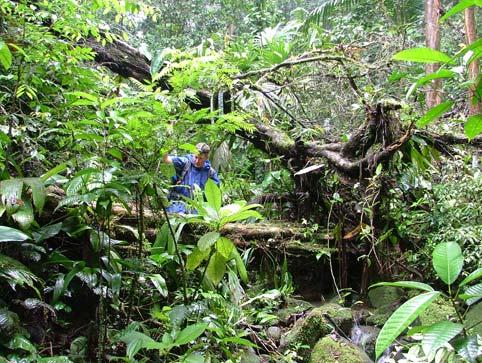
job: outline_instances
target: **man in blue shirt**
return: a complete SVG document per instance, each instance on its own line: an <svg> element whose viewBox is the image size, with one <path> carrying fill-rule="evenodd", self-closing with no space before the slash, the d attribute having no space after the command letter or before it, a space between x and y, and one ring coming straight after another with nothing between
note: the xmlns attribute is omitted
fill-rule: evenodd
<svg viewBox="0 0 482 363"><path fill-rule="evenodd" d="M172 201L166 210L171 213L187 213L188 211L182 197L192 198L194 189L196 185L203 191L208 179L212 179L218 186L220 183L217 173L211 166L209 159L210 146L204 142L196 144L197 154L190 154L182 156L171 156L167 154L163 156L163 162L174 166L176 173L174 180L177 186L172 188L167 198Z"/></svg>

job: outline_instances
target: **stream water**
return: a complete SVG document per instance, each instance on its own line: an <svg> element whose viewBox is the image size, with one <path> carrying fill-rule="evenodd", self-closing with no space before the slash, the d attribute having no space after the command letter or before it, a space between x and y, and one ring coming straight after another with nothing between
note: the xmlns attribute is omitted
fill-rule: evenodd
<svg viewBox="0 0 482 363"><path fill-rule="evenodd" d="M374 358L374 354L375 342L379 333L379 329L371 326L360 325L360 319L355 313L354 320L354 324L352 329L350 333L350 339L352 343L356 345L362 349L372 358ZM391 363L395 361L389 357L392 350L392 347L389 347L377 361L377 363Z"/></svg>

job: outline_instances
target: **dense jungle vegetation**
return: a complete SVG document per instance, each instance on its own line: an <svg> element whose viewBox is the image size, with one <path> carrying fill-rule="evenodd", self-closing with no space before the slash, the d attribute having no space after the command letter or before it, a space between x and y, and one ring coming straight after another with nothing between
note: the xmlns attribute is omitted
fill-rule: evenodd
<svg viewBox="0 0 482 363"><path fill-rule="evenodd" d="M482 358L482 176L481 172L482 110L480 0L141 0L0 0L0 362L247 362L479 362ZM195 153L199 141L211 145L210 161L222 180L219 187L211 181L186 202L197 214L167 213L175 168L163 162L163 156Z"/></svg>

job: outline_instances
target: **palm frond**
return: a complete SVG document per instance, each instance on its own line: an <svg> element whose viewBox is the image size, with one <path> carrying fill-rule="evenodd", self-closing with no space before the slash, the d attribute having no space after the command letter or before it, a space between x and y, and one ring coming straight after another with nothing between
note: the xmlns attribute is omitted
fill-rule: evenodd
<svg viewBox="0 0 482 363"><path fill-rule="evenodd" d="M370 0L371 6L379 6L381 1L388 10L389 16L393 22L399 25L402 25L413 20L417 17L423 14L424 4L424 0L403 0L399 1L391 0ZM311 11L305 21L302 27L302 31L307 31L312 24L326 26L329 22L329 17L342 13L346 13L360 3L356 0L325 0L321 5Z"/></svg>
<svg viewBox="0 0 482 363"><path fill-rule="evenodd" d="M328 18L337 12L341 11L345 11L353 7L357 4L358 0L325 0L321 5L311 11L308 16L303 25L302 30L307 30L311 24L319 24L326 25Z"/></svg>

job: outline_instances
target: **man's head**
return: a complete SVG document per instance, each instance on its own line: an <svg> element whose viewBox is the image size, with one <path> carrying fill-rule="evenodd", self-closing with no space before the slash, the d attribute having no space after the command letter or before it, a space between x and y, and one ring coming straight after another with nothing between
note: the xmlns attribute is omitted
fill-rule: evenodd
<svg viewBox="0 0 482 363"><path fill-rule="evenodd" d="M209 156L210 148L208 144L204 143L199 143L196 145L197 153L194 158L194 162L195 166L199 168L203 167L206 160L208 160Z"/></svg>

